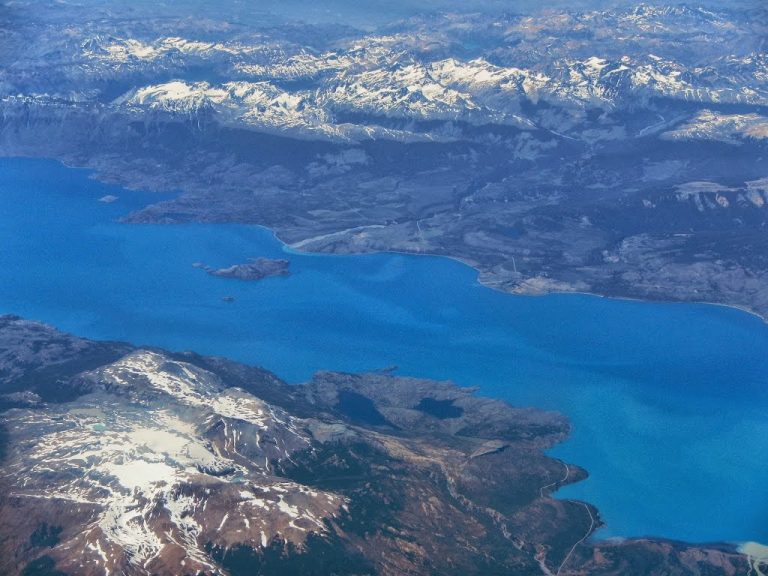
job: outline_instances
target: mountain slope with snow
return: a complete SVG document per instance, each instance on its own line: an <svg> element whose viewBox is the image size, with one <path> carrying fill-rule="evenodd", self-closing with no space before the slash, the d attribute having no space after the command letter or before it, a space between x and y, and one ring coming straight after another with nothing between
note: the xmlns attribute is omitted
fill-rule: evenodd
<svg viewBox="0 0 768 576"><path fill-rule="evenodd" d="M0 570L3 574L142 575L352 574L485 574L489 571L548 574L563 564L573 542L584 538L585 520L598 514L585 504L552 499L549 492L561 485L562 464L542 452L567 435L568 425L561 416L474 397L471 391L447 383L387 376L320 373L309 384L289 386L263 370L190 354L180 355L78 339L43 325L8 316L0 317L0 397L16 405L2 408L0 488ZM664 565L670 556L689 574L697 563L732 571L745 568L747 559L730 547L707 549L644 540L601 544L570 562L594 574L615 574L618 569ZM91 364L95 352L118 357L74 375L66 368L72 359ZM425 399L455 407L448 419L421 409ZM377 422L368 422L347 403L366 403ZM570 464L568 483L584 478L584 471ZM36 374L55 379L56 387L48 387ZM66 401L57 401L63 388L71 392Z"/></svg>

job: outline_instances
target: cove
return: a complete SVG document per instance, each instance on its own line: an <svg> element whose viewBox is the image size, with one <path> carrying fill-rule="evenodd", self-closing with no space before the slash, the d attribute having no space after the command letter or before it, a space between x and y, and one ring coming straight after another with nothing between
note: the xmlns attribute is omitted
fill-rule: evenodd
<svg viewBox="0 0 768 576"><path fill-rule="evenodd" d="M768 454L768 327L760 319L726 307L620 301L582 295L510 296L479 286L474 270L447 258L397 255L331 256L290 253L264 228L233 225L122 225L119 217L163 196L124 190L89 179L89 173L44 160L0 159L0 311L37 319L82 336L220 355L263 366L292 382L304 381L316 370L368 371L396 365L400 374L452 380L517 404L561 411L572 420L571 438L551 451L553 455L588 469L590 479L559 491L558 496L594 502L607 525L597 537L654 536L694 541L768 541L768 494L763 481ZM223 267L258 256L290 258L292 276L251 283L213 277L191 266L196 262ZM119 199L111 204L97 201L110 193Z"/></svg>

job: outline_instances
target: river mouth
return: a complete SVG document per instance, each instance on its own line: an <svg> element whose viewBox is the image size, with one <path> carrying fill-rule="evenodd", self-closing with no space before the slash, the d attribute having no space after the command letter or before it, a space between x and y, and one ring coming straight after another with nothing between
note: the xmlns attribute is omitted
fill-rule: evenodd
<svg viewBox="0 0 768 576"><path fill-rule="evenodd" d="M132 192L93 181L86 172L44 160L0 159L0 311L43 321L79 335L225 356L266 367L292 383L306 380L315 370L366 371L398 365L398 373L480 386L481 393L525 405L561 411L572 420L573 435L550 453L587 469L591 478L558 491L558 497L586 500L597 506L606 525L596 537L658 536L689 541L768 541L768 496L761 483L768 454L768 355L768 325L752 315L719 306L630 302L580 295L510 296L479 286L474 270L446 258L384 254L345 256L309 255L288 251L265 228L231 225L125 225L116 223L123 214L159 199L159 195ZM291 276L252 282L213 277L191 265L199 261L219 268L260 257L290 259Z"/></svg>

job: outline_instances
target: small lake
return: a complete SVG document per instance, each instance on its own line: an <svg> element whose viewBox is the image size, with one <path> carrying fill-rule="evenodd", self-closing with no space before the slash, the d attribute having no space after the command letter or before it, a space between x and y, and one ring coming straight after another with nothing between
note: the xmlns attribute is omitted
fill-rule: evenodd
<svg viewBox="0 0 768 576"><path fill-rule="evenodd" d="M594 502L607 524L598 537L653 535L699 542L716 540L768 542L768 494L764 479L768 454L768 326L753 316L725 307L620 301L580 295L510 296L479 286L474 270L446 258L401 255L331 256L287 253L269 231L258 227L231 225L122 225L118 217L164 196L128 191L91 180L88 172L41 160L0 159L0 311L43 321L79 335L219 355L264 366L290 382L301 382L317 370L366 371L397 365L401 374L452 380L517 404L560 410L572 420L573 436L551 453L590 471L590 479L559 491L558 496ZM292 276L251 283L213 277L191 265L198 261L218 268L259 256L290 258ZM109 194L119 197L113 204L97 201Z"/></svg>

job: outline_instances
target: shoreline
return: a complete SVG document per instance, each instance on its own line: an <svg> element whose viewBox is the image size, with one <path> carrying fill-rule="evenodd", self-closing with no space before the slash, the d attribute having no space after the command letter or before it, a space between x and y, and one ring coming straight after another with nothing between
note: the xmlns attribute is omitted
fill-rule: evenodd
<svg viewBox="0 0 768 576"><path fill-rule="evenodd" d="M528 296L533 297L553 295L565 295L572 294L623 301L646 303L674 304L687 304L722 307L737 310L757 318L768 326L768 312L764 315L743 305L699 300L675 300L660 298L646 298L635 296L610 295L580 290L572 290L536 292L514 292L497 287L481 279L483 272L471 261L462 257L431 252L412 252L401 250L367 250L359 252L347 252L341 253L305 250L298 248L282 239L277 230L266 225L231 221L208 224L225 224L257 227L269 232L281 245L284 252L312 256L345 256L387 254L422 257L446 258L471 268L476 274L476 281L478 285L502 294L513 296ZM54 157L19 154L12 155L0 154L0 158L21 158L35 160L49 160L57 162L68 168L90 172L89 177L106 185L118 187L130 192L141 192L177 196L184 194L178 189L173 191L147 190L135 188L128 185L114 183L99 177L99 169L88 166L76 166L68 160ZM144 224L162 225L207 224L199 221L168 223L151 222L131 223L131 225ZM297 241L302 243L307 239ZM120 223L127 223L121 219Z"/></svg>
<svg viewBox="0 0 768 576"><path fill-rule="evenodd" d="M454 261L471 269L476 273L476 281L478 285L496 292L510 296L543 297L551 295L581 295L612 300L645 303L649 304L714 306L737 310L759 319L768 326L768 314L764 315L743 305L699 300L675 300L659 298L645 298L634 296L624 296L604 294L579 290L558 290L539 292L513 292L493 285L481 279L483 272L471 261L457 256L428 252L411 252L400 250L372 250L360 252L348 252L340 253L317 251L310 251L297 248L280 238L279 233L275 229L259 224L240 224L242 225L259 227L269 232L283 247L285 252L311 256L345 256L387 254L406 256L444 258Z"/></svg>
<svg viewBox="0 0 768 576"><path fill-rule="evenodd" d="M600 509L590 501L573 498L559 498L557 495L561 488L584 481L589 475L589 471L576 463L570 464L558 456L553 456L549 452L555 445L563 443L571 436L570 417L559 410L553 411L533 406L521 406L495 396L488 396L478 389L470 390L470 396L478 398L489 398L515 408L559 414L566 419L569 429L565 436L555 441L554 445L539 451L544 457L560 463L565 469L564 476L538 488L540 498L574 503L584 507L591 521L590 526L585 535L573 545L572 551L581 544L590 542L607 545L641 541L664 542L675 545L712 548L740 554L746 557L755 565L768 565L768 546L753 540L742 540L738 541L726 540L696 541L649 534L630 536L616 536L602 537L596 536L604 525L600 517ZM219 358L242 365L271 370L260 365L233 360L225 356L210 356L198 353L193 350L177 350L125 341L90 337L64 331L65 334L95 342L126 345L137 351L144 350L182 356L190 354L203 358ZM45 321L33 319L10 312L0 311L0 320L8 319L25 321L43 325L58 331L58 327ZM571 477L571 465L587 473L587 477L573 481ZM439 383L443 381L421 376L399 375L403 378L423 379ZM272 373L288 386L303 386L306 382L292 384L287 382L277 373ZM447 382L459 389L463 387L448 379ZM353 372L349 374L371 374L371 372ZM592 510L599 514L593 517Z"/></svg>
<svg viewBox="0 0 768 576"><path fill-rule="evenodd" d="M559 490L566 486L584 481L587 477L574 481L570 480L572 466L590 474L588 470L576 463L570 464L559 457L549 454L551 448L568 440L571 435L569 416L561 411L545 409L534 406L523 406L486 394L479 390L471 390L470 396L501 402L513 408L550 412L560 415L567 420L569 429L566 435L547 448L540 451L543 456L564 465L565 476L539 488L540 498L556 500L578 504L584 507L592 522L586 534L574 544L573 549L586 542L591 542L609 545L635 541L648 541L695 547L703 547L724 550L743 555L756 565L768 564L768 546L754 540L732 541L726 540L696 541L649 534L630 536L618 536L602 537L596 536L604 525L599 516L600 511L596 504L585 500L557 497ZM129 341L93 338L64 330L62 333L89 341L110 344L124 344L136 351L144 350L182 356L189 354L202 358L222 359L247 366L270 370L258 364L247 363L224 356L201 354L192 350L177 350L145 344L139 344ZM58 327L45 321L21 316L11 311L0 311L0 321L9 319L35 323L59 331ZM421 376L400 375L399 377L421 379L440 383L443 381ZM288 386L303 386L306 382L292 384L282 379L279 373L272 373ZM365 375L373 372L350 372L354 375ZM448 380L450 384L458 389L463 389L460 385ZM593 517L592 510L597 511L598 517Z"/></svg>
<svg viewBox="0 0 768 576"><path fill-rule="evenodd" d="M230 223L236 225L261 228L275 239L279 244L284 252L309 256L343 256L389 254L407 256L426 256L434 258L447 258L473 270L475 274L474 283L485 288L490 288L497 292L513 295L540 296L559 294L577 294L604 298L632 300L640 302L659 302L650 300L615 297L576 291L554 292L545 292L537 294L514 293L480 281L480 271L469 261L456 257L441 254L427 253L415 253L403 251L371 250L361 252L339 253L331 253L319 251L305 251L301 249L297 249L283 241L277 231L266 226L255 224L242 224ZM737 308L736 306L717 304L724 307ZM196 222L189 222L188 225L200 225ZM693 302L667 302L688 304ZM747 310L741 310L747 312L751 315L757 315ZM729 546L735 545L727 542L723 542ZM576 502L580 500L563 499ZM712 304L710 303L699 303L694 304ZM81 170L89 170L87 167ZM681 540L679 542L689 542Z"/></svg>

